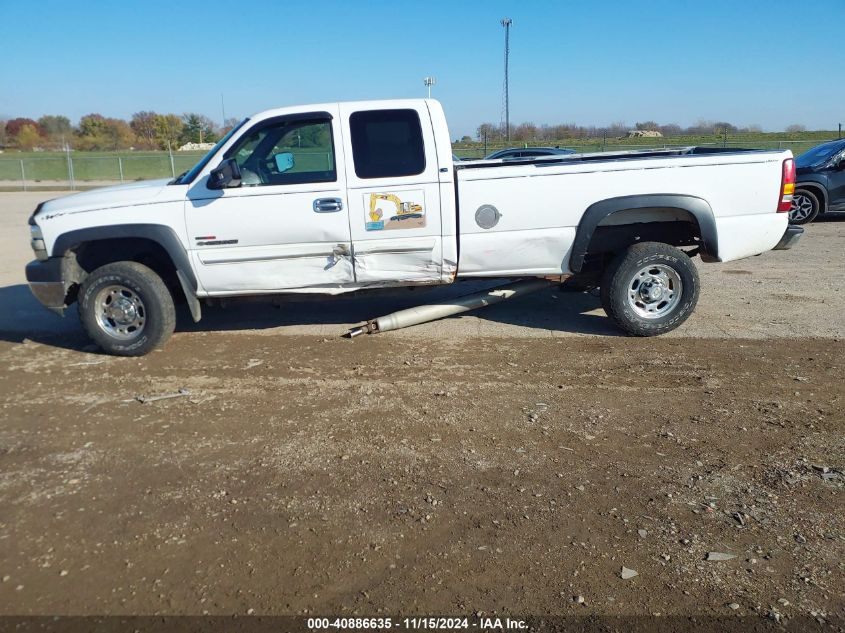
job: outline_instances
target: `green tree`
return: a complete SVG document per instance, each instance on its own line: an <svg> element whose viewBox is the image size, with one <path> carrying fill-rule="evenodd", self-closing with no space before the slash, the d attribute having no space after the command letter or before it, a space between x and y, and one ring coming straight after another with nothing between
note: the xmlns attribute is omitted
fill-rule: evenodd
<svg viewBox="0 0 845 633"><path fill-rule="evenodd" d="M162 149L166 149L170 147L174 149L178 148L183 126L183 122L181 118L174 114L163 115L159 114L155 118L155 137L157 145Z"/></svg>
<svg viewBox="0 0 845 633"><path fill-rule="evenodd" d="M82 150L99 150L106 149L108 142L106 132L106 128L105 117L97 113L93 113L81 117L76 133L75 148Z"/></svg>
<svg viewBox="0 0 845 633"><path fill-rule="evenodd" d="M6 122L4 127L8 139L14 139L24 125L30 125L40 134L40 130L36 121L29 118L18 117L18 118L11 119Z"/></svg>
<svg viewBox="0 0 845 633"><path fill-rule="evenodd" d="M128 123L122 119L110 118L106 118L106 136L108 140L108 149L128 149L134 145L136 138L134 133Z"/></svg>
<svg viewBox="0 0 845 633"><path fill-rule="evenodd" d="M656 122L652 121L646 121L644 122L638 122L634 125L636 130L645 131L659 131L660 127Z"/></svg>
<svg viewBox="0 0 845 633"><path fill-rule="evenodd" d="M627 125L624 121L617 121L611 123L606 129L608 137L622 137L626 136L629 129Z"/></svg>
<svg viewBox="0 0 845 633"><path fill-rule="evenodd" d="M130 123L130 127L135 134L139 145L145 149L153 149L158 147L156 128L156 120L159 115L152 111L142 111L133 114Z"/></svg>
<svg viewBox="0 0 845 633"><path fill-rule="evenodd" d="M104 135L106 127L105 121L105 117L97 113L93 113L83 116L80 120L78 128L78 132L79 136L92 138Z"/></svg>
<svg viewBox="0 0 845 633"><path fill-rule="evenodd" d="M532 141L537 139L537 128L533 123L528 122L520 124L511 130L511 140L520 141Z"/></svg>
<svg viewBox="0 0 845 633"><path fill-rule="evenodd" d="M206 116L195 113L187 113L182 116L183 128L180 137L180 143L211 143L216 142L217 137L214 131L214 123Z"/></svg>
<svg viewBox="0 0 845 633"><path fill-rule="evenodd" d="M42 139L36 127L30 124L24 124L19 130L15 138L15 139L20 150L25 151L30 151L36 147Z"/></svg>
<svg viewBox="0 0 845 633"><path fill-rule="evenodd" d="M73 131L70 120L66 117L61 115L44 115L38 119L38 124L43 134L52 141L60 141L63 137L69 139Z"/></svg>
<svg viewBox="0 0 845 633"><path fill-rule="evenodd" d="M106 118L99 114L90 114L81 118L77 132L77 148L85 150L113 150L130 148L134 143L135 135L130 126L122 119Z"/></svg>
<svg viewBox="0 0 845 633"><path fill-rule="evenodd" d="M240 120L236 118L231 117L225 119L221 128L217 130L218 135L221 137L228 133L230 130L240 123Z"/></svg>
<svg viewBox="0 0 845 633"><path fill-rule="evenodd" d="M480 141L489 140L487 141L501 139L501 130L497 125L490 123L483 123L477 127L477 137Z"/></svg>
<svg viewBox="0 0 845 633"><path fill-rule="evenodd" d="M570 138L576 136L574 132L575 129L573 125L560 124L550 126L545 135L545 140L556 140Z"/></svg>
<svg viewBox="0 0 845 633"><path fill-rule="evenodd" d="M306 126L297 130L293 136L299 147L324 148L328 148L330 144L329 130L330 128L329 124L317 124Z"/></svg>
<svg viewBox="0 0 845 633"><path fill-rule="evenodd" d="M706 135L713 134L715 123L704 119L700 119L693 125L688 127L684 130L684 134L691 135Z"/></svg>
<svg viewBox="0 0 845 633"><path fill-rule="evenodd" d="M659 130L663 135L668 137L675 136L680 136L682 133L682 128L677 124L667 124L659 126Z"/></svg>

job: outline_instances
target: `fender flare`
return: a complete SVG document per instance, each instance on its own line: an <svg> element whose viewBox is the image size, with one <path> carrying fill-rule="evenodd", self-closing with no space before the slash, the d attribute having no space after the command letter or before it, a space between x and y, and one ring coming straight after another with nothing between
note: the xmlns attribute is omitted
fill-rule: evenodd
<svg viewBox="0 0 845 633"><path fill-rule="evenodd" d="M185 248L172 228L166 225L150 224L122 224L93 227L74 230L60 234L53 243L52 256L61 256L82 244L88 242L112 239L139 238L148 239L156 243L164 249L170 257L176 268L177 274L184 277L195 297L198 289L198 283Z"/></svg>
<svg viewBox="0 0 845 633"><path fill-rule="evenodd" d="M718 261L718 240L715 219L711 206L703 199L695 196L680 194L649 194L627 196L605 199L590 205L585 212L577 229L570 258L570 270L575 274L582 270L588 247L596 228L603 219L615 213L630 210L654 208L676 209L690 213L696 218L701 235L701 252L712 261Z"/></svg>
<svg viewBox="0 0 845 633"><path fill-rule="evenodd" d="M795 183L795 189L805 188L809 187L819 189L822 193L822 200L820 200L821 205L820 212L823 213L827 211L829 204L829 193L826 185L821 182L813 180L807 180Z"/></svg>

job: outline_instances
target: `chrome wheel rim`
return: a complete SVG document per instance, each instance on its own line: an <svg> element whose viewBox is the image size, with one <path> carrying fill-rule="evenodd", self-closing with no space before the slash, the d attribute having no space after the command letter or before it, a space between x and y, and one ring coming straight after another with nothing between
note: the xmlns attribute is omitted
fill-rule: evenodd
<svg viewBox="0 0 845 633"><path fill-rule="evenodd" d="M665 316L672 312L680 302L683 290L683 284L679 274L671 267L660 264L653 264L642 268L635 273L629 283L627 296L629 305L638 316L647 319L657 319Z"/></svg>
<svg viewBox="0 0 845 633"><path fill-rule="evenodd" d="M792 203L789 214L791 221L802 221L807 219L813 211L814 205L812 200L808 196L798 193L793 196Z"/></svg>
<svg viewBox="0 0 845 633"><path fill-rule="evenodd" d="M134 291L127 287L120 285L111 285L100 290L95 299L97 324L102 331L115 338L123 340L136 338L143 330L146 324L146 311L143 301Z"/></svg>

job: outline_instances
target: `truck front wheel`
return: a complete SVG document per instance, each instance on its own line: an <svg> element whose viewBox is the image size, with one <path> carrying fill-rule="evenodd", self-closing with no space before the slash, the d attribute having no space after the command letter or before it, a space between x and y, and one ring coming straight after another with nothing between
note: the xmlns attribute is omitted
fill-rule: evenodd
<svg viewBox="0 0 845 633"><path fill-rule="evenodd" d="M91 272L82 284L78 301L80 318L88 335L107 353L124 356L142 356L166 341L175 329L175 310L172 297L162 279L151 269L136 262L124 261L105 265Z"/></svg>
<svg viewBox="0 0 845 633"><path fill-rule="evenodd" d="M655 336L675 329L689 317L697 303L700 283L697 271L687 254L670 245L654 242L646 242L633 245L618 255L604 271L601 286L601 297L603 308L610 318L627 334L637 336Z"/></svg>

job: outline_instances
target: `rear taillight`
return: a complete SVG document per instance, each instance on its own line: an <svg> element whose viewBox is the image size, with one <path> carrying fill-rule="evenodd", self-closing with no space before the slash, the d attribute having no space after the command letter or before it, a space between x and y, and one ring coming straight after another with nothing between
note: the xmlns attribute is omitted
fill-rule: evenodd
<svg viewBox="0 0 845 633"><path fill-rule="evenodd" d="M796 176L794 160L790 158L783 161L782 170L782 180L777 212L787 212L791 209L793 195L795 190L795 184Z"/></svg>

